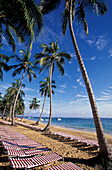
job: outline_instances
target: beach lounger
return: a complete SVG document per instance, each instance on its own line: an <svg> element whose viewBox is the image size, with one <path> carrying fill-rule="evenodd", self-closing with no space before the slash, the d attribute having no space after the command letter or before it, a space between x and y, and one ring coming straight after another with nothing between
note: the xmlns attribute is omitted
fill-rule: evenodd
<svg viewBox="0 0 112 170"><path fill-rule="evenodd" d="M55 153L52 153L47 155L41 156L36 156L32 158L10 158L9 156L9 159L11 167L16 168L27 168L25 169L36 167L47 164L52 162L56 162L55 161L63 159L64 158L59 155Z"/></svg>
<svg viewBox="0 0 112 170"><path fill-rule="evenodd" d="M81 168L70 162L66 163L64 163L60 165L58 165L54 167L47 169L48 170L83 170Z"/></svg>
<svg viewBox="0 0 112 170"><path fill-rule="evenodd" d="M9 156L14 157L29 157L42 154L48 152L52 150L48 148L39 148L37 149L33 149L29 150L28 148L28 150L24 150L10 149L6 149L5 153Z"/></svg>
<svg viewBox="0 0 112 170"><path fill-rule="evenodd" d="M88 139L82 139L78 141L87 145L93 145L98 147L99 146L97 141Z"/></svg>

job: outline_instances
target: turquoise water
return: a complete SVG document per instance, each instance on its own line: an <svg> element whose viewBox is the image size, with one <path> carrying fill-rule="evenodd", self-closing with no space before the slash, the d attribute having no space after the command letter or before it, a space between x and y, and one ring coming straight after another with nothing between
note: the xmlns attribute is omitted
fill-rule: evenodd
<svg viewBox="0 0 112 170"><path fill-rule="evenodd" d="M57 120L56 116L55 118L52 118L52 120L51 125L56 126L64 127L66 128L78 130L87 131L95 132L95 128L93 119L91 118L59 118L62 120ZM105 133L108 134L112 135L112 118L101 118L101 120L104 130ZM37 121L38 119L38 117L24 117L27 119ZM40 122L44 123L47 123L48 119L49 118L43 117L42 119L44 120Z"/></svg>

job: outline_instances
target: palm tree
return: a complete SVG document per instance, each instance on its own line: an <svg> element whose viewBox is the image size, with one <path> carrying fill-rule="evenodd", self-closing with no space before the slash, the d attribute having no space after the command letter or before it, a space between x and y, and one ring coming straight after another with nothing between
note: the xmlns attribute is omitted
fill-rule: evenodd
<svg viewBox="0 0 112 170"><path fill-rule="evenodd" d="M35 110L39 109L40 105L37 103L40 103L40 101L37 101L37 98L33 98L32 102L31 100L30 103L29 107L31 111L32 109Z"/></svg>
<svg viewBox="0 0 112 170"><path fill-rule="evenodd" d="M6 92L5 96L9 96L11 100L10 110L9 115L9 121L11 121L11 115L14 102L16 94L17 94L18 89L20 85L20 83L19 79L15 79L15 82L12 83L12 86L7 89ZM25 96L25 94L21 89L20 91L20 95L19 93L20 97ZM25 87L25 84L22 84L21 87Z"/></svg>
<svg viewBox="0 0 112 170"><path fill-rule="evenodd" d="M39 123L41 119L43 112L44 108L47 95L48 95L49 98L50 96L50 81L49 76L47 79L47 77L43 79L46 81L40 81L40 92L42 97L44 94L44 99L41 113L39 118L37 122L36 121L36 125L39 125ZM54 94L53 88L56 88L56 86L55 84L54 86L55 82L53 79L51 82L52 83L51 88L52 86L52 94Z"/></svg>
<svg viewBox="0 0 112 170"><path fill-rule="evenodd" d="M9 68L7 64L6 63L8 60L9 62L9 57L5 55L1 54L0 55L0 80L4 81L3 80L3 69L5 71L9 71Z"/></svg>
<svg viewBox="0 0 112 170"><path fill-rule="evenodd" d="M33 66L33 62L31 61L30 60L31 53L30 53L31 51L31 47L29 51L28 48L26 53L24 50L20 50L21 53L23 54L22 59L19 57L15 55L15 57L19 63L19 64L11 66L11 67L15 69L13 72L12 76L16 76L16 75L21 73L23 71L22 77L20 83L16 96L13 109L13 114L12 119L13 117L12 121L12 125L15 125L14 119L14 115L16 104L18 98L18 94L19 95L22 84L25 74L26 72L29 82L33 81L32 80L32 75L34 78L35 79L36 79L36 75L33 70L33 68L38 68L35 66Z"/></svg>
<svg viewBox="0 0 112 170"><path fill-rule="evenodd" d="M93 92L90 81L89 80L87 72L83 61L78 47L74 31L72 22L74 18L77 18L79 21L79 23L83 24L86 34L88 34L88 27L85 15L85 8L89 8L95 10L95 7L98 14L102 14L103 15L106 11L107 13L107 8L105 4L104 4L102 0L98 1L99 0L86 0L88 1L80 0L65 0L65 8L63 14L63 24L62 22L63 33L64 35L66 33L68 21L69 23L69 28L71 37L76 55L81 71L86 87L90 103L93 115L94 121L95 124L97 137L99 145L99 155L103 156L101 157L106 157L110 159L109 157L110 153L110 149L107 141L105 137L104 132L101 121L99 115ZM58 7L61 1L59 0L49 0L51 1L42 0L40 4L40 9L41 9L43 14L49 13L51 11Z"/></svg>
<svg viewBox="0 0 112 170"><path fill-rule="evenodd" d="M14 38L12 32L13 30L13 32L19 40L19 41L24 42L27 44L31 42L32 38L33 40L35 36L34 35L36 32L37 36L42 27L43 17L41 13L34 0L28 0L30 1L22 0L9 0L11 1L4 0L0 0L0 48L3 44L2 42L1 44L2 38L2 36L4 36L8 43L13 49L14 53L15 51L15 43Z"/></svg>
<svg viewBox="0 0 112 170"><path fill-rule="evenodd" d="M52 75L54 70L55 62L57 66L57 67L61 74L62 76L64 73L64 69L62 65L65 63L65 58L69 60L67 61L70 61L71 57L68 53L60 52L58 54L59 48L59 47L57 43L57 39L55 43L54 42L50 43L50 47L49 48L46 44L42 44L41 47L42 48L44 48L42 53L39 53L35 55L35 57L37 60L36 64L37 63L39 62L39 57L40 59L40 65L43 67L40 69L40 73L42 72L44 68L49 69L49 73L50 89L50 109L49 120L47 125L44 129L44 131L49 131L50 129L51 120L52 112L52 90L51 83Z"/></svg>

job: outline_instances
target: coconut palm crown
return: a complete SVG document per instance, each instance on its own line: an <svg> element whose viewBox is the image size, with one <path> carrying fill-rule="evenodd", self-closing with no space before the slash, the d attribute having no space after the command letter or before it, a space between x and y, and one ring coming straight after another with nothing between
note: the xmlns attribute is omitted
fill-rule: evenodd
<svg viewBox="0 0 112 170"><path fill-rule="evenodd" d="M3 45L2 40L4 36L5 38L8 43L12 48L15 53L15 45L14 34L13 34L14 32L17 38L18 38L20 42L25 42L25 44L29 44L40 31L43 25L43 18L42 14L36 4L34 0L13 0L7 1L9 0L0 0L0 46L2 46Z"/></svg>

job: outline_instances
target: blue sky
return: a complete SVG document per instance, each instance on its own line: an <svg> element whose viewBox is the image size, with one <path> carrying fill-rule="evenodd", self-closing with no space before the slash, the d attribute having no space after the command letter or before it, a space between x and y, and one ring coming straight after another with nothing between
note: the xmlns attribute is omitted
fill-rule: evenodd
<svg viewBox="0 0 112 170"><path fill-rule="evenodd" d="M112 30L112 25L111 21L112 17L111 6L112 6L111 2L108 2L108 12L103 16L97 16L91 12L91 14L87 13L87 20L89 28L89 34L87 37L85 34L82 27L75 20L74 25L74 30L79 48L84 62L91 82L99 111L100 117L112 117ZM74 51L68 28L65 36L62 35L61 20L61 14L63 11L63 4L61 4L59 8L51 13L45 16L44 25L44 29L40 35L35 41L33 45L32 54L32 59L34 54L43 51L40 48L40 44L44 43L47 44L54 41L58 38L58 43L61 51L67 52L71 54L72 58L71 63L66 62L65 66L64 64L65 73L62 77L56 67L53 76L53 80L55 80L57 87L53 96L53 116L56 117L92 117L92 114L86 90ZM25 101L25 113L29 112L29 102L35 97L37 97L37 100L40 100L40 109L36 111L32 111L31 115L35 116L39 116L39 113L41 110L43 102L43 97L40 96L39 91L39 81L43 80L43 78L48 76L48 72L44 71L42 74L38 75L37 79L32 81L30 84L25 76L24 82L27 86L23 89L26 95L24 99ZM4 95L7 88L11 85L15 78L21 78L22 74L13 78L12 77L12 71L4 74L4 81L0 83L0 92ZM8 45L4 38L3 39L4 45L0 53L2 53L10 56L12 53L12 49ZM49 112L49 100L47 98L43 116L48 116ZM16 54L20 55L19 50L25 48L23 44L19 44L16 40ZM15 61L12 62L15 63Z"/></svg>

